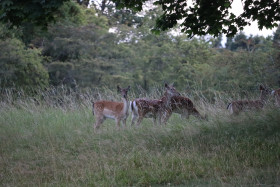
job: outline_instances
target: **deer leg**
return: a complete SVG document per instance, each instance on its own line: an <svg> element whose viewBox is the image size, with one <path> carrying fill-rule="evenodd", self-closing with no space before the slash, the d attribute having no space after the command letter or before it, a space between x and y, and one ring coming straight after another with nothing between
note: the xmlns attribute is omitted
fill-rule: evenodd
<svg viewBox="0 0 280 187"><path fill-rule="evenodd" d="M137 126L139 126L143 119L143 116L138 116L137 122Z"/></svg>
<svg viewBox="0 0 280 187"><path fill-rule="evenodd" d="M166 126L166 124L172 113L172 112L168 110L167 112L166 110L162 118L159 119L162 119L163 124L165 124Z"/></svg>
<svg viewBox="0 0 280 187"><path fill-rule="evenodd" d="M122 122L122 126L125 127L126 127L126 119L123 119Z"/></svg>
<svg viewBox="0 0 280 187"><path fill-rule="evenodd" d="M158 125L161 125L162 124L162 120L164 116L162 112L160 112L157 116L158 121L157 119L158 123Z"/></svg>
<svg viewBox="0 0 280 187"><path fill-rule="evenodd" d="M157 123L157 117L155 116L151 119L153 119L153 123L155 127Z"/></svg>
<svg viewBox="0 0 280 187"><path fill-rule="evenodd" d="M103 117L99 117L101 118L96 118L96 121L94 127L96 129L98 129L103 122L104 122L105 118Z"/></svg>
<svg viewBox="0 0 280 187"><path fill-rule="evenodd" d="M183 111L181 113L181 119L189 119L189 113L187 109L183 109Z"/></svg>
<svg viewBox="0 0 280 187"><path fill-rule="evenodd" d="M138 116L132 112L132 117L131 126L133 126Z"/></svg>
<svg viewBox="0 0 280 187"><path fill-rule="evenodd" d="M117 128L119 129L120 127L120 120L121 119L117 118L115 120Z"/></svg>
<svg viewBox="0 0 280 187"><path fill-rule="evenodd" d="M196 117L200 119L205 119L205 117L204 117L198 112L196 108L193 108L192 114Z"/></svg>
<svg viewBox="0 0 280 187"><path fill-rule="evenodd" d="M161 126L162 124L162 115L159 115L158 118L158 125Z"/></svg>

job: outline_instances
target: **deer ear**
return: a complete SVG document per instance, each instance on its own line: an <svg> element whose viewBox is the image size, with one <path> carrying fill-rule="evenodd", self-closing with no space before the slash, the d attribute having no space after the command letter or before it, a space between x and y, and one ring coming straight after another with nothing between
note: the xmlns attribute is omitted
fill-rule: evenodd
<svg viewBox="0 0 280 187"><path fill-rule="evenodd" d="M259 88L260 90L264 90L265 89L263 85L260 85Z"/></svg>
<svg viewBox="0 0 280 187"><path fill-rule="evenodd" d="M128 90L130 90L130 84L127 89Z"/></svg>
<svg viewBox="0 0 280 187"><path fill-rule="evenodd" d="M169 87L167 83L165 83L165 86L166 88Z"/></svg>

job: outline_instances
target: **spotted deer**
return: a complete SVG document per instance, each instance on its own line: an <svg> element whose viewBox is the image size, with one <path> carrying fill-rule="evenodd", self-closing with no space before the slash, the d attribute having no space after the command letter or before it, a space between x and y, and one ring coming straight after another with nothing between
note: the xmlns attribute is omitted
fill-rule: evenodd
<svg viewBox="0 0 280 187"><path fill-rule="evenodd" d="M172 112L177 113L181 115L181 118L189 118L190 115L192 115L200 119L207 119L207 116L202 116L195 107L193 103L189 98L181 96L173 96L171 99L171 104Z"/></svg>
<svg viewBox="0 0 280 187"><path fill-rule="evenodd" d="M263 86L261 84L259 88L260 92L260 99L256 100L242 100L232 101L232 102L228 104L227 108L231 114L237 115L238 114L242 111L246 110L259 109L263 108L268 98L269 97L267 96L271 94L271 91Z"/></svg>
<svg viewBox="0 0 280 187"><path fill-rule="evenodd" d="M132 121L131 125L135 125L134 124L137 119L137 126L141 123L144 118L153 118L153 123L156 124L158 120L158 122L160 126L162 122L165 124L169 118L172 113L172 111L170 105L170 101L173 96L177 96L180 95L175 88L171 85L165 84L165 91L164 95L161 99L157 99L151 100L143 98L136 99L131 103Z"/></svg>
<svg viewBox="0 0 280 187"><path fill-rule="evenodd" d="M280 107L280 88L276 90L274 90L270 93L274 96L275 100L275 105L279 107Z"/></svg>
<svg viewBox="0 0 280 187"><path fill-rule="evenodd" d="M129 114L128 112L129 106L129 102L127 98L127 94L130 89L130 85L126 88L121 88L117 85L117 89L120 94L121 94L123 102L119 102L109 101L104 100L93 103L93 113L96 117L96 121L94 125L95 129L99 128L106 118L109 118L114 119L118 128L120 127L120 120L125 127L126 123L126 120Z"/></svg>

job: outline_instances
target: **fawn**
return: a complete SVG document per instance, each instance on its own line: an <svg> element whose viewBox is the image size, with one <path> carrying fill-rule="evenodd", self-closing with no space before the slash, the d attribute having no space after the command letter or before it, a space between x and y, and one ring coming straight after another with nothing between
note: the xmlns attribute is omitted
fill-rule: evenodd
<svg viewBox="0 0 280 187"><path fill-rule="evenodd" d="M189 115L193 115L198 118L203 119L207 119L207 116L202 116L194 106L193 102L188 98L187 97L179 96L173 96L171 99L171 104L172 112L176 113L181 114L181 117L189 118Z"/></svg>
<svg viewBox="0 0 280 187"><path fill-rule="evenodd" d="M137 126L142 122L143 118L153 118L153 123L156 124L157 120L158 119L160 126L163 120L163 123L166 123L168 119L172 113L172 111L170 103L172 97L180 95L178 91L172 86L174 85L169 85L165 83L165 91L164 96L160 99L149 100L144 98L136 99L131 103L132 118L132 122L131 125L133 125L137 118Z"/></svg>
<svg viewBox="0 0 280 187"><path fill-rule="evenodd" d="M270 96L271 92L271 91L263 86L261 84L259 88L260 92L260 99L256 100L242 100L232 101L232 102L228 104L227 109L231 112L229 113L234 114L236 115L240 113L241 111L253 109L259 109L263 108L267 100L269 94Z"/></svg>

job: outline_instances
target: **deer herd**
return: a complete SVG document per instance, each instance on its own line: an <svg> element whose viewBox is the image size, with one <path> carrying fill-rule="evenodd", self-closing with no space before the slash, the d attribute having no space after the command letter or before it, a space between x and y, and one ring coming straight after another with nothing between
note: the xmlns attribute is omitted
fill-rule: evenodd
<svg viewBox="0 0 280 187"><path fill-rule="evenodd" d="M130 85L126 88L121 88L117 86L118 94L119 92L122 98L122 102L109 101L103 100L92 103L93 111L93 115L96 117L94 127L95 129L99 128L106 118L114 119L118 128L120 127L120 121L126 127L126 120L131 112L132 118L131 125L137 124L138 127L144 118L152 118L155 125L158 123L159 125L166 124L172 113L176 113L180 114L182 118L189 118L189 115L193 115L197 118L207 120L207 116L202 116L195 107L192 101L188 98L183 96L175 89L173 85L169 85L165 82L165 91L163 95L160 99L156 99L138 98L131 101L128 100L128 92L130 89ZM280 107L280 89L276 90L271 90L261 85L259 88L260 90L260 98L257 100L237 100L232 102L228 104L227 109L232 114L236 115L245 110L255 109L259 109L263 108L267 101L269 95L272 95L275 99L275 104Z"/></svg>

